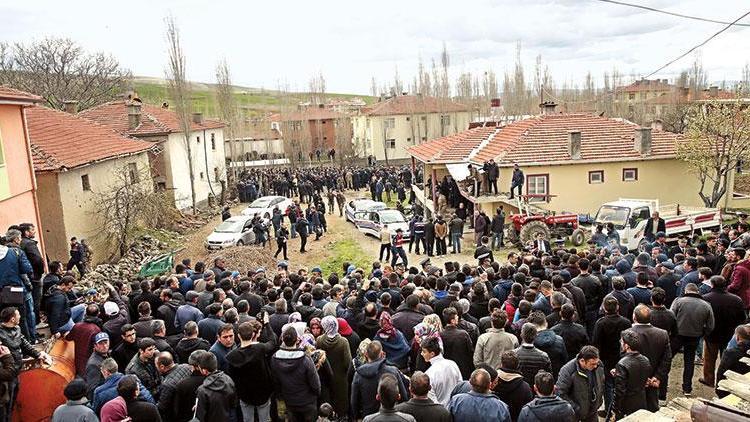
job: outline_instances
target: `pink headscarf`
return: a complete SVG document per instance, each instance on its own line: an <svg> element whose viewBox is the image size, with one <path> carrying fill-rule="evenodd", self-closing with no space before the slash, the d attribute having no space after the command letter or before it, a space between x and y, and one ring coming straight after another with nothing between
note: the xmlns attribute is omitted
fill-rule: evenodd
<svg viewBox="0 0 750 422"><path fill-rule="evenodd" d="M101 410L101 418L100 422L121 422L124 420L131 420L128 416L126 402L120 395L104 404Z"/></svg>
<svg viewBox="0 0 750 422"><path fill-rule="evenodd" d="M389 339L397 335L397 329L393 325L391 320L391 316L386 312L382 312L379 320L380 328L376 335L382 338Z"/></svg>

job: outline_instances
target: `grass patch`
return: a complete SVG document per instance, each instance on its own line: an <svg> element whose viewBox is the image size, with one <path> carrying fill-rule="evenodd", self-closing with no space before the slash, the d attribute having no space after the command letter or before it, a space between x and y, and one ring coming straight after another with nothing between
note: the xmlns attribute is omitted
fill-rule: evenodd
<svg viewBox="0 0 750 422"><path fill-rule="evenodd" d="M357 242L351 239L345 239L335 242L330 246L332 257L322 264L321 267L323 274L330 274L335 272L342 276L342 266L344 262L348 262L356 267L360 267L366 270L368 270L372 264L373 260L362 248Z"/></svg>

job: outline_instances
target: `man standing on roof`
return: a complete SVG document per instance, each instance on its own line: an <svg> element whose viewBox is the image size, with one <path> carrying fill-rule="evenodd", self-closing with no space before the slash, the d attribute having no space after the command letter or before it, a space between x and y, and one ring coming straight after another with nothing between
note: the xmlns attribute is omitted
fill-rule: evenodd
<svg viewBox="0 0 750 422"><path fill-rule="evenodd" d="M522 194L522 188L525 179L523 171L520 169L518 164L514 164L514 169L512 174L511 183L510 194L509 199L514 199L514 190L517 186L518 190L518 195L521 196Z"/></svg>

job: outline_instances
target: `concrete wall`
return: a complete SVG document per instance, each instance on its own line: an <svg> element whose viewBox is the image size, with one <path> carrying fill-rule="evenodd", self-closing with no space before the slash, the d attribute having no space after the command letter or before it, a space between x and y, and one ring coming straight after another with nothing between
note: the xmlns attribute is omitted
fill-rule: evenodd
<svg viewBox="0 0 750 422"><path fill-rule="evenodd" d="M54 172L38 172L36 176L38 187L40 212L45 239L47 246L47 254L51 260L57 260L63 262L67 262L69 255L68 239L63 211L63 207L58 180L58 173Z"/></svg>
<svg viewBox="0 0 750 422"><path fill-rule="evenodd" d="M144 152L133 156L109 160L57 173L57 184L59 191L59 198L54 198L54 189L52 189L48 199L50 203L50 208L61 207L61 211L53 210L45 210L45 214L52 220L45 226L55 240L53 248L56 252L55 258L67 257L68 239L74 236L79 239L86 239L91 247L93 254L93 261L97 263L107 259L115 250L114 246L106 243L100 234L102 226L99 217L95 213L97 194L105 191L119 180L115 175L130 163L135 163L141 175L148 174L144 170L149 168L148 154ZM153 179L143 176L139 182L149 189L153 188ZM88 175L91 190L85 191L82 184L83 175ZM47 197L47 192L39 194ZM45 189L51 186L45 183ZM60 212L64 218L59 219Z"/></svg>
<svg viewBox="0 0 750 422"><path fill-rule="evenodd" d="M258 157L263 154L275 155L284 155L285 153L282 139L263 140L256 140L247 139L239 141L235 141L233 146L229 144L233 141L225 140L225 156L229 158L231 155L232 146L235 149L234 154L233 161L247 161L255 159L253 156ZM243 152L244 151L245 155L243 158Z"/></svg>
<svg viewBox="0 0 750 422"><path fill-rule="evenodd" d="M451 113L431 113L407 115L379 116L372 116L363 115L352 118L354 134L353 141L356 149L359 144L366 155L373 155L379 160L384 160L386 155L384 139L395 139L395 148L387 148L388 159L401 159L410 158L407 148L432 139L448 135L468 129L470 120L470 112L453 112ZM450 123L441 128L441 116L450 116ZM393 119L393 127L384 131L384 124L387 119Z"/></svg>
<svg viewBox="0 0 750 422"><path fill-rule="evenodd" d="M25 118L22 106L0 104L0 158L0 202L0 232L4 233L8 226L25 222L32 223L37 227L39 233L36 237L40 244L40 249L44 255L44 243L43 228L38 211L36 197L36 183L30 157L30 148L25 129Z"/></svg>
<svg viewBox="0 0 750 422"><path fill-rule="evenodd" d="M221 192L221 180L226 180L226 168L223 129L216 129L191 133L190 141L193 164L196 199L196 204L202 204L207 201L212 188L215 195L219 196ZM177 208L184 209L191 206L190 170L188 165L187 152L183 135L179 133L169 134L164 150L164 158L169 175L167 182L167 189L173 190ZM215 148L212 148L211 137L213 133ZM218 172L218 181L214 175Z"/></svg>

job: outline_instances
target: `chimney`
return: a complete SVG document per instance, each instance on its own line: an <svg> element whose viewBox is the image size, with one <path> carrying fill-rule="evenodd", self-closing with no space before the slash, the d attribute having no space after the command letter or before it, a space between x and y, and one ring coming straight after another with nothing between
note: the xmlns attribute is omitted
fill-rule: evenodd
<svg viewBox="0 0 750 422"><path fill-rule="evenodd" d="M128 125L130 130L134 130L140 125L141 115L141 107L140 103L134 102L128 105Z"/></svg>
<svg viewBox="0 0 750 422"><path fill-rule="evenodd" d="M78 106L78 101L72 100L65 100L64 102L63 100L64 111L71 114L77 114Z"/></svg>
<svg viewBox="0 0 750 422"><path fill-rule="evenodd" d="M709 94L710 98L717 98L718 96L718 86L710 86L709 89Z"/></svg>
<svg viewBox="0 0 750 422"><path fill-rule="evenodd" d="M635 145L634 146L636 151L643 155L649 155L651 152L652 139L651 134L651 128L643 127L639 127L635 129L635 138L634 136Z"/></svg>
<svg viewBox="0 0 750 422"><path fill-rule="evenodd" d="M193 113L192 114L192 119L193 123L200 124L204 123L203 122L203 116L201 112L195 112Z"/></svg>
<svg viewBox="0 0 750 422"><path fill-rule="evenodd" d="M581 131L571 130L573 131L568 131L569 154L572 160L577 160L581 158Z"/></svg>
<svg viewBox="0 0 750 422"><path fill-rule="evenodd" d="M557 104L552 101L548 101L540 104L539 106L542 110L542 115L550 115L555 114L555 109Z"/></svg>
<svg viewBox="0 0 750 422"><path fill-rule="evenodd" d="M651 128L656 130L661 131L663 130L663 124L662 120L658 119L655 119L651 124Z"/></svg>

